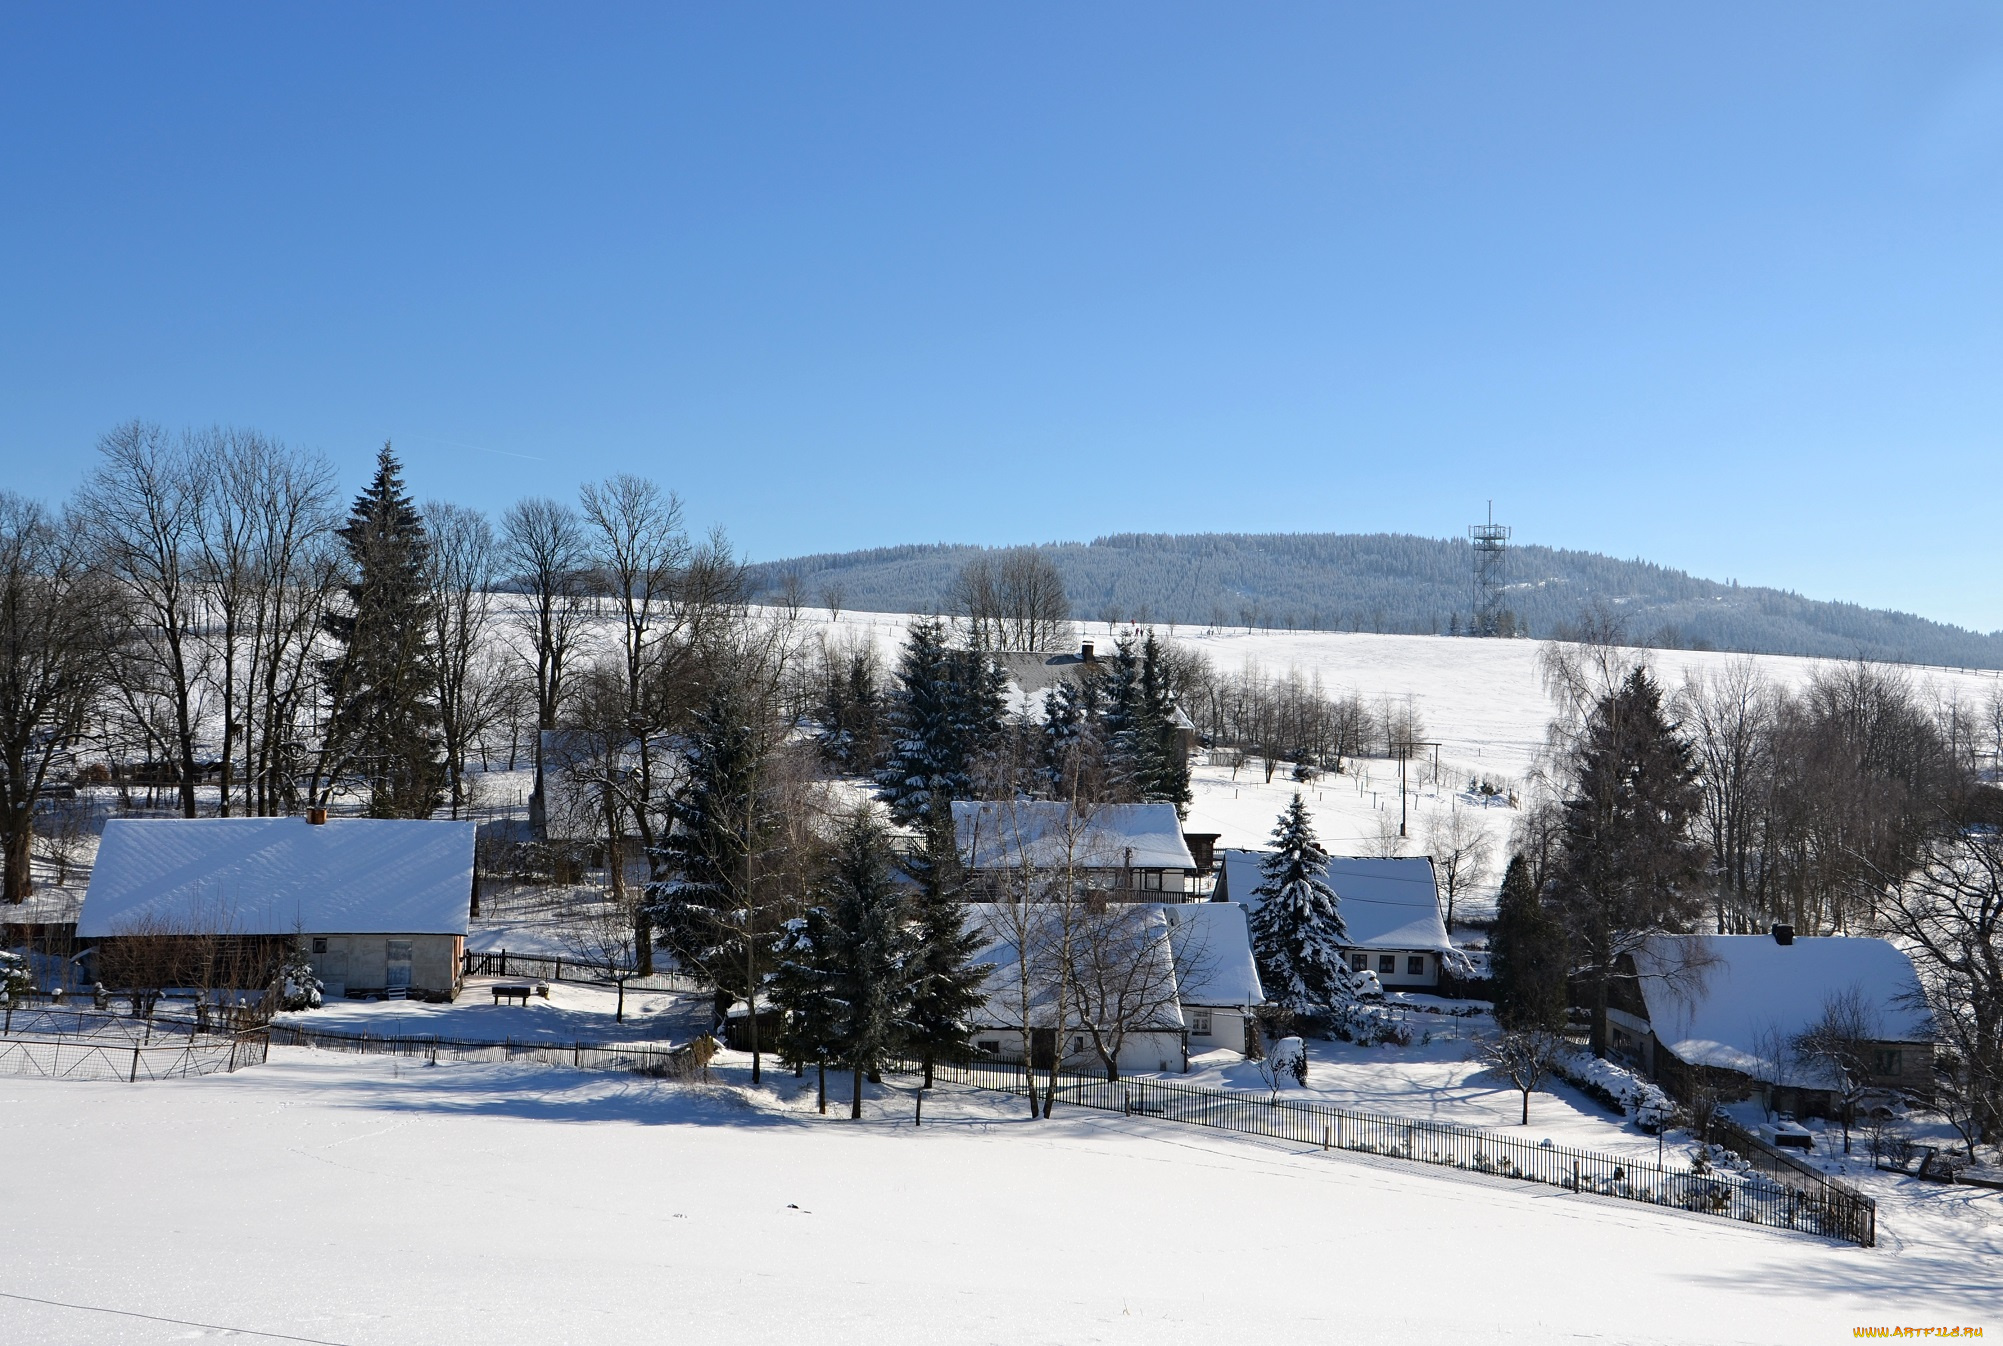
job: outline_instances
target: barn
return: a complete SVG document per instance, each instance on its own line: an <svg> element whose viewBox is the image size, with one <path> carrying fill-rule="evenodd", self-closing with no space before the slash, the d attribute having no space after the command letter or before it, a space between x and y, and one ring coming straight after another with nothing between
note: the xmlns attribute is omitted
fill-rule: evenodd
<svg viewBox="0 0 2003 1346"><path fill-rule="evenodd" d="M145 979L155 984L252 987L266 984L276 961L294 944L304 945L329 996L452 999L459 989L474 878L475 826L472 822L335 818L317 810L308 818L113 819L107 823L78 922L78 940L92 946L98 977L116 990L119 980Z"/></svg>

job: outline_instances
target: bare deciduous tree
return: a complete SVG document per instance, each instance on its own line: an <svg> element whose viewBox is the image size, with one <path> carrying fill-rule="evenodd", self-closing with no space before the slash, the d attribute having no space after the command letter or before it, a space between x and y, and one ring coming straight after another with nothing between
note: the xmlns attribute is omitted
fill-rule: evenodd
<svg viewBox="0 0 2003 1346"><path fill-rule="evenodd" d="M51 516L40 504L0 491L0 841L4 841L4 896L9 903L21 903L32 891L32 843L36 800L73 748L105 683L107 654L117 638L122 598L119 588L93 566L74 521Z"/></svg>
<svg viewBox="0 0 2003 1346"><path fill-rule="evenodd" d="M491 592L498 568L496 540L491 526L483 514L448 502L432 501L423 508L424 520L431 539L427 579L431 592L431 617L434 628L438 704L448 777L451 817L458 818L466 804L466 768L471 749L499 715L501 704L500 670L486 656L492 604Z"/></svg>
<svg viewBox="0 0 2003 1346"><path fill-rule="evenodd" d="M962 568L951 597L955 610L967 625L970 644L980 649L1042 651L1068 646L1073 631L1069 603L1059 571L1047 555L1033 547L1013 548L996 556L978 554Z"/></svg>
<svg viewBox="0 0 2003 1346"><path fill-rule="evenodd" d="M1436 812L1429 816L1427 824L1427 843L1446 904L1443 916L1450 936L1454 926L1457 904L1461 898L1487 881L1493 863L1493 842L1487 826L1473 810L1452 809L1444 813Z"/></svg>
<svg viewBox="0 0 2003 1346"><path fill-rule="evenodd" d="M1528 1125L1529 1098L1551 1073L1554 1063L1566 1045L1562 1036L1551 1031L1533 1029L1501 1032L1479 1041L1476 1048L1479 1059L1491 1070L1509 1080L1521 1095L1521 1125Z"/></svg>

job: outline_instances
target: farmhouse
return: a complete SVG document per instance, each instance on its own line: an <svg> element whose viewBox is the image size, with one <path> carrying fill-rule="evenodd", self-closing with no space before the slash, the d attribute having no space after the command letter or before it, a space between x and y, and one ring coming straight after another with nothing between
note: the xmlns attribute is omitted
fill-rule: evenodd
<svg viewBox="0 0 2003 1346"><path fill-rule="evenodd" d="M145 950L164 950L185 984L251 987L267 984L274 964L293 943L304 943L328 995L451 998L457 994L474 879L474 823L350 818L330 821L318 810L308 818L115 819L108 821L78 923L78 938L92 945L101 979Z"/></svg>
<svg viewBox="0 0 2003 1346"><path fill-rule="evenodd" d="M1386 990L1437 991L1454 955L1440 912L1436 878L1430 858L1331 857L1327 871L1349 939L1344 947L1353 970L1373 972ZM1261 880L1260 866L1269 851L1224 849L1214 896L1256 908L1261 901L1253 892Z"/></svg>
<svg viewBox="0 0 2003 1346"><path fill-rule="evenodd" d="M1853 937L1797 937L1784 925L1769 935L1659 935L1648 938L1624 963L1631 979L1616 983L1608 1018L1611 1047L1682 1097L1702 1083L1742 1098L1760 1093L1774 1110L1805 1116L1829 1115L1837 1109L1842 1083L1827 1056L1802 1050L1798 1041L1834 1006L1847 1007L1856 1021L1857 1037L1851 1050L1863 1086L1923 1094L1931 1085L1934 1033L1913 965L1904 953L1884 939Z"/></svg>
<svg viewBox="0 0 2003 1346"><path fill-rule="evenodd" d="M991 1060L1022 1061L1025 1025L1029 1028L1028 1054L1031 1065L1045 1069L1060 1057L1065 1069L1097 1070L1110 1055L1122 1073L1187 1069L1188 1055L1222 1047L1244 1051L1254 1010L1262 1001L1243 909L1230 904L977 904L968 924L986 937L974 962L988 964L985 1004L973 1015L976 1049ZM1059 1023L1059 986L1066 988ZM1070 976L1059 976L1068 956Z"/></svg>
<svg viewBox="0 0 2003 1346"><path fill-rule="evenodd" d="M1165 803L1103 805L1080 811L1061 801L954 802L953 807L958 846L977 889L991 896L1015 895L1025 881L1039 890L1027 895L1036 900L1060 898L1067 883L1074 897L1100 896L1117 901L1185 900L1200 895L1203 876L1173 805Z"/></svg>

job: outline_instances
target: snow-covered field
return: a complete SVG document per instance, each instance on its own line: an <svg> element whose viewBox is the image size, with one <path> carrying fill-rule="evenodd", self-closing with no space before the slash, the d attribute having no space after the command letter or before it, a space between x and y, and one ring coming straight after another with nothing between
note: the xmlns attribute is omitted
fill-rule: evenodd
<svg viewBox="0 0 2003 1346"><path fill-rule="evenodd" d="M938 1090L913 1130L907 1092L884 1090L863 1123L812 1115L811 1094L747 1090L733 1069L710 1091L550 1069L405 1064L280 1049L269 1066L224 1077L141 1086L0 1081L0 1145L39 1162L9 1164L1 1208L0 1338L10 1342L170 1342L258 1332L320 1342L1146 1342L1406 1341L1829 1342L1862 1325L2003 1324L1996 1200L1942 1188L1942 1210L1892 1229L1888 1248L1863 1250L1536 1188L1095 1113L1029 1123L1013 1098Z"/></svg>

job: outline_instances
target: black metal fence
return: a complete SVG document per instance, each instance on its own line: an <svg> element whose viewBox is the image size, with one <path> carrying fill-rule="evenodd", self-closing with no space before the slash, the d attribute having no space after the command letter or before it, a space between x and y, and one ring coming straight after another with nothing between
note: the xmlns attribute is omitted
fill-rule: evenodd
<svg viewBox="0 0 2003 1346"><path fill-rule="evenodd" d="M89 1011L45 1008L9 1009L0 1023L0 1075L73 1080L116 1080L128 1082L202 1076L265 1063L270 1040L263 1027L228 1033L206 1032L190 1021L134 1018Z"/></svg>
<svg viewBox="0 0 2003 1346"><path fill-rule="evenodd" d="M1774 1181L1763 1175L1666 1169L1644 1160L1540 1144L1471 1127L1347 1111L1309 1101L1199 1087L1152 1079L1112 1081L1060 1073L1054 1097L1066 1104L1222 1129L1303 1144L1386 1156L1731 1219L1760 1226L1817 1234L1869 1247L1875 1244L1875 1201L1818 1173L1819 1183ZM1019 1065L980 1063L935 1066L935 1078L1019 1094L1030 1087ZM1047 1072L1038 1071L1038 1087L1048 1082ZM899 1073L918 1073L918 1067L906 1064Z"/></svg>
<svg viewBox="0 0 2003 1346"><path fill-rule="evenodd" d="M698 980L677 972L656 972L642 976L608 964L558 956L515 954L504 950L492 952L464 952L461 976L515 977L597 984L612 984L623 976L628 990L649 990L679 992L700 992L706 988Z"/></svg>
<svg viewBox="0 0 2003 1346"><path fill-rule="evenodd" d="M685 1046L516 1040L470 1040L431 1035L382 1035L339 1033L275 1022L270 1028L271 1040L279 1046L297 1046L365 1055L492 1064L519 1063L568 1067L585 1070L612 1070L677 1078L700 1070L708 1057Z"/></svg>

